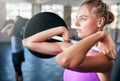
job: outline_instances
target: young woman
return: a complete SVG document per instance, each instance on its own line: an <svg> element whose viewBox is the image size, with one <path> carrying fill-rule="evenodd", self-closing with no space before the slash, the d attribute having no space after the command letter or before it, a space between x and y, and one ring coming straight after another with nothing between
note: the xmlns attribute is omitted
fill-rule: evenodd
<svg viewBox="0 0 120 81"><path fill-rule="evenodd" d="M82 3L82 5L80 7L76 17L77 18L75 24L77 28L78 36L83 39L79 41L75 44L72 44L69 39L69 34L68 30L64 27L60 26L62 27L51 28L51 29L40 32L30 37L24 39L23 42L24 46L25 46L30 49L38 52L46 54L57 55L56 58L56 62L61 66L65 68L64 77L64 81L110 81L110 75L112 67L112 58L115 58L116 52L116 46L110 35L106 32L105 31L101 31L105 25L111 22L113 22L107 18L111 18L109 14L110 13L108 10L107 5L100 0L89 0ZM55 43L46 42L44 41L54 36L58 35L61 34L63 39L63 42L53 42ZM98 48L97 50L95 49L94 48L94 47Z"/></svg>

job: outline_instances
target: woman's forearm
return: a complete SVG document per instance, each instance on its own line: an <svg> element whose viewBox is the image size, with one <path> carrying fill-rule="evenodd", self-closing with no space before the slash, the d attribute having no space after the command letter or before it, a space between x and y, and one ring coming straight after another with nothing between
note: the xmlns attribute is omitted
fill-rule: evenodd
<svg viewBox="0 0 120 81"><path fill-rule="evenodd" d="M106 35L105 36L105 32L98 32L94 34L81 40L77 43L73 45L63 52L61 54L57 55L57 59L58 65L59 63L62 67L63 66L67 68L70 67L74 67L78 65L83 62L83 61L85 58L87 53L91 48L93 46L99 41L103 40L104 39Z"/></svg>
<svg viewBox="0 0 120 81"><path fill-rule="evenodd" d="M65 27L61 26L59 27L57 27L43 31L29 37L22 40L24 46L30 45L32 43L40 43L46 41L48 39L49 39L54 36L62 34L60 35L64 35L67 30ZM66 38L65 36L64 38Z"/></svg>

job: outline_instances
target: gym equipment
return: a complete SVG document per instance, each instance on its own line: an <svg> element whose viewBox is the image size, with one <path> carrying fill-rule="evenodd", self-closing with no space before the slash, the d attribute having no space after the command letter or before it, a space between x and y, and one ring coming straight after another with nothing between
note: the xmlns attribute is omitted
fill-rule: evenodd
<svg viewBox="0 0 120 81"><path fill-rule="evenodd" d="M48 29L53 28L60 26L63 26L67 28L66 24L63 19L56 14L51 12L41 12L43 13L39 13L32 17L27 24L25 28L25 30L23 34L23 38L26 38L32 35L34 35L34 34ZM28 49L32 54L40 58L50 58L56 56L54 55L49 55L48 53L48 55L36 52L29 49ZM46 41L48 42L58 42L62 41L62 37L60 36L55 36L50 39ZM73 44L77 42L77 40L70 39L71 43L73 43ZM93 47L91 48L99 51L99 49L95 47Z"/></svg>
<svg viewBox="0 0 120 81"><path fill-rule="evenodd" d="M67 28L65 21L59 16L57 14L50 12L41 12L37 14L32 17L27 23L25 27L24 33L23 34L23 38L26 38L32 35L34 35L34 34L48 29L60 26L65 26ZM48 55L36 52L29 49L28 49L32 54L40 58L50 58L55 56L53 55L49 55L48 53ZM54 38L50 38L52 39L47 40L47 42L51 42L62 41Z"/></svg>

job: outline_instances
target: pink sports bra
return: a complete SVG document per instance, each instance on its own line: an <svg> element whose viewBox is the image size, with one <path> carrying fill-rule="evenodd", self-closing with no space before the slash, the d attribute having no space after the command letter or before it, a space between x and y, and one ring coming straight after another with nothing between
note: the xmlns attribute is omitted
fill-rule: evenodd
<svg viewBox="0 0 120 81"><path fill-rule="evenodd" d="M100 81L96 73L94 72L79 72L66 69L65 68L64 75L64 81ZM94 50L91 54L91 55L95 55L99 50L95 47L91 48ZM96 49L95 50L95 48L96 48Z"/></svg>

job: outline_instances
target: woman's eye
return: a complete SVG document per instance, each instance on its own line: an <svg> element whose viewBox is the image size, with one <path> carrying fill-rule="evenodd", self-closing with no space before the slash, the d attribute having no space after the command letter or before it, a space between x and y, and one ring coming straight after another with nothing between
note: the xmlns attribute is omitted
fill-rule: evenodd
<svg viewBox="0 0 120 81"><path fill-rule="evenodd" d="M81 18L82 21L85 21L87 19L85 18Z"/></svg>

